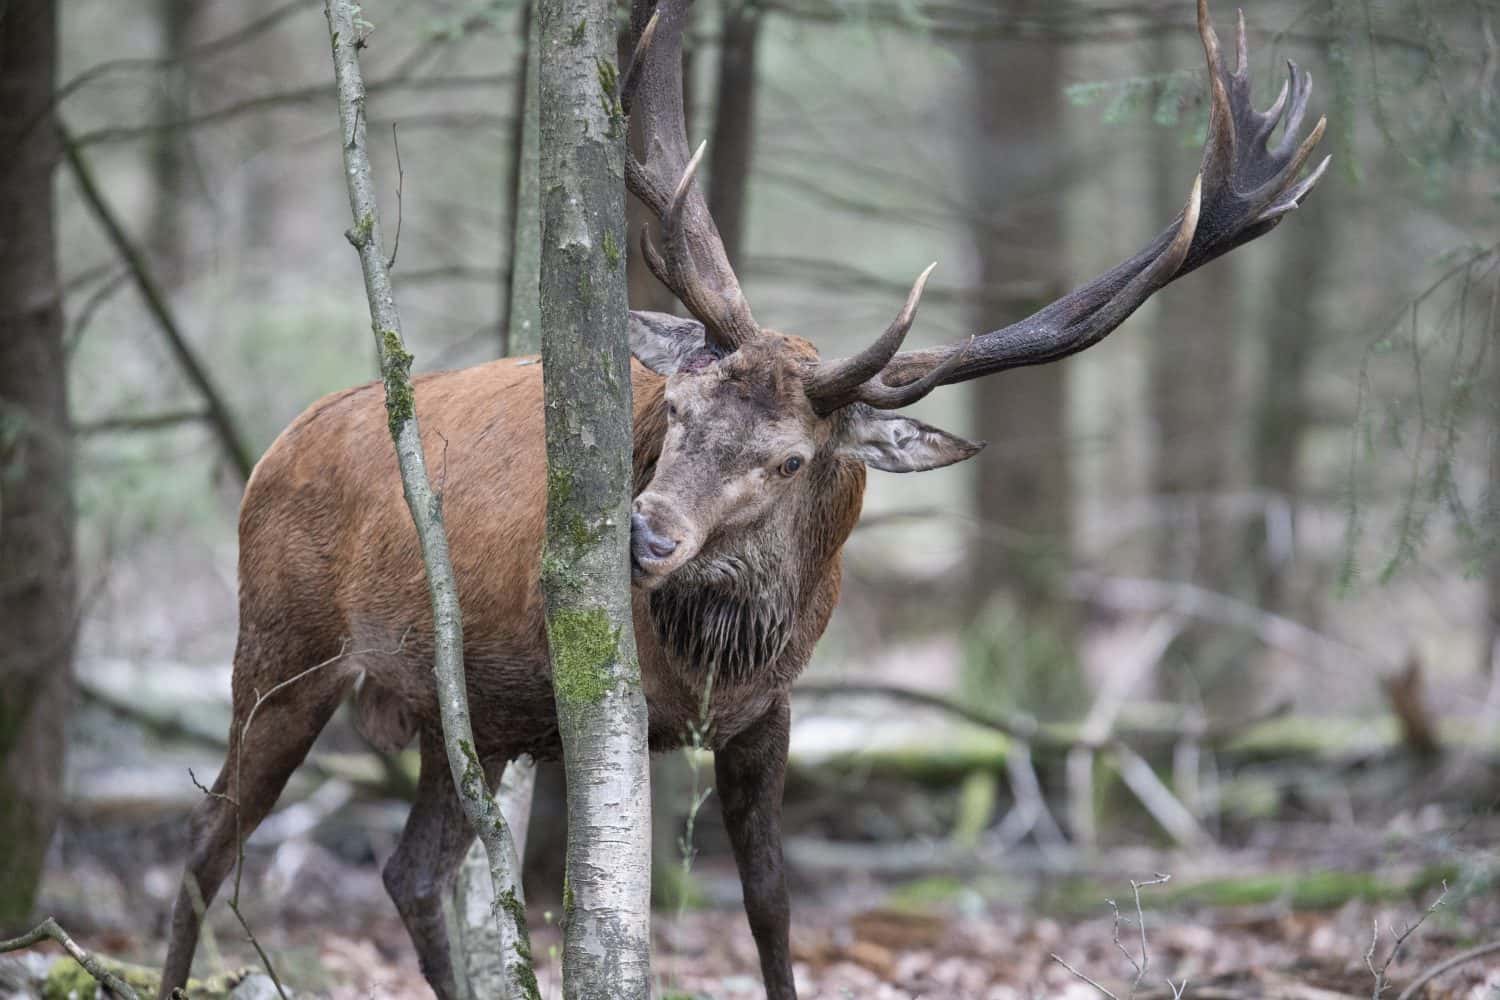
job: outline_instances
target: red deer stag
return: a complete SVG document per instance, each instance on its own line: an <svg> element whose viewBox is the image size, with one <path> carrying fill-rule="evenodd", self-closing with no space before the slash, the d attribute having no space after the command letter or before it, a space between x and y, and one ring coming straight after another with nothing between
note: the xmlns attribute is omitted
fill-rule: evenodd
<svg viewBox="0 0 1500 1000"><path fill-rule="evenodd" d="M1282 94L1266 113L1252 107L1242 17L1234 68L1227 67L1203 0L1196 11L1211 86L1210 128L1198 178L1181 214L1139 253L1023 321L947 347L901 352L929 272L918 278L898 316L872 345L853 357L824 361L806 339L762 328L753 317L700 192L683 124L681 39L688 0L634 0L635 54L621 96L644 130L645 162L627 161L628 187L661 218L662 248L643 242L648 264L696 320L646 313L631 316L635 491L631 553L636 635L654 750L678 747L698 717L707 685L717 785L769 997L794 998L780 824L791 687L829 621L840 590L840 551L860 515L867 466L890 472L921 471L968 459L982 447L894 412L945 385L1072 355L1105 337L1160 287L1274 228L1308 193L1328 163L1301 175L1325 122L1298 141L1312 83L1294 65ZM455 992L441 901L471 840L442 748L432 672L431 616L417 541L402 497L378 382L325 397L297 418L261 459L247 487L240 517L240 623L234 664L232 745L213 790L193 811L191 853L175 908L162 996L186 980L204 905L232 867L238 837L255 830L343 697L354 691L363 731L386 749L419 739L421 769L416 801L384 879L438 997ZM429 453L443 453L445 509L462 602L468 687L480 753L493 778L517 754L555 759L560 754L539 581L546 493L541 370L534 360L509 359L417 379L416 402ZM258 694L337 654L357 649L263 702L248 734L241 728Z"/></svg>

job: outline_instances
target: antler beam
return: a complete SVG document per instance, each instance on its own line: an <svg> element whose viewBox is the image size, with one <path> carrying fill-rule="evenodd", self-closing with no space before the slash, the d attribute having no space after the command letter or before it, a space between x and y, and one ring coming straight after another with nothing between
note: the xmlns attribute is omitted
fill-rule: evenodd
<svg viewBox="0 0 1500 1000"><path fill-rule="evenodd" d="M1054 361L1089 347L1113 331L1157 290L1217 257L1272 230L1284 216L1299 205L1326 170L1328 157L1298 181L1303 168L1325 131L1326 119L1320 119L1305 139L1297 141L1311 91L1311 77L1289 62L1289 79L1280 96L1266 112L1256 111L1251 101L1246 35L1243 14L1238 17L1235 70L1226 68L1205 0L1198 0L1198 27L1207 63L1211 94L1210 127L1200 170L1184 210L1143 251L1018 323L973 338L968 342L926 350L888 354L896 327L895 347L909 328L914 298L878 343L855 358L822 364L808 376L809 395L824 413L855 400L886 409L911 401L893 389L922 387L924 391L1012 368ZM851 385L852 377L882 355L889 359L866 383ZM1274 148L1267 142L1279 123L1284 130ZM919 293L925 274L913 291Z"/></svg>
<svg viewBox="0 0 1500 1000"><path fill-rule="evenodd" d="M664 252L659 254L642 232L643 252L653 272L705 327L706 343L725 354L760 334L695 177L702 150L690 156L686 131L682 84L682 37L690 0L635 0L631 17L636 40L634 53L621 85L622 106L640 126L644 144L644 161L627 156L626 179L629 189L656 214L662 224Z"/></svg>

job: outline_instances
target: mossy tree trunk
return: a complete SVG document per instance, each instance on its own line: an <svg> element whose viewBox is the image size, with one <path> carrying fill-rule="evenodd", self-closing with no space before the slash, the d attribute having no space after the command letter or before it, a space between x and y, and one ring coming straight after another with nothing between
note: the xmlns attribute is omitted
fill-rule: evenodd
<svg viewBox="0 0 1500 1000"><path fill-rule="evenodd" d="M539 0L542 229L541 305L548 474L547 536L542 568L554 685L567 779L568 837L564 900L564 995L569 998L646 998L649 994L650 807L646 709L634 644L628 553L632 468L631 390L627 327L623 164L626 125L618 101L613 4L605 0Z"/></svg>
<svg viewBox="0 0 1500 1000"><path fill-rule="evenodd" d="M68 404L60 286L57 273L52 184L60 147L50 107L56 56L57 11L52 0L13 0L0 11L0 150L5 150L5 181L0 186L0 931L19 930L32 908L61 802L65 721L70 691L77 610Z"/></svg>
<svg viewBox="0 0 1500 1000"><path fill-rule="evenodd" d="M515 848L500 809L492 797L475 745L468 709L464 667L462 621L456 582L442 513L442 496L431 488L419 427L410 372L413 358L405 349L386 256L366 141L366 95L358 58L370 29L352 0L325 0L336 79L345 174L354 224L345 234L359 254L384 385L389 428L395 446L404 494L418 537L433 613L435 669L444 745L453 780L466 816L479 838L487 857L495 902L491 912L503 942L503 998L538 998L524 910L513 888L519 884Z"/></svg>

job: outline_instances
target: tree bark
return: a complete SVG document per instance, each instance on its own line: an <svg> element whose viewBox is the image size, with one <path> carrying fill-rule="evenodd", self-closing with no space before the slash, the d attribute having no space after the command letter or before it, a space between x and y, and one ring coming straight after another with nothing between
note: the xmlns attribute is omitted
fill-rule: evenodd
<svg viewBox="0 0 1500 1000"><path fill-rule="evenodd" d="M547 534L542 569L554 687L567 778L568 838L563 904L565 925L563 968L565 997L644 999L649 996L650 803L646 708L635 650L628 556L632 470L631 381L627 331L626 242L623 180L626 124L618 102L613 4L606 0L540 0L540 100L542 224L541 305L548 474Z"/></svg>
<svg viewBox="0 0 1500 1000"><path fill-rule="evenodd" d="M975 435L991 442L985 462L975 463L974 507L982 522L1026 535L1025 546L1001 545L993 531L977 546L972 563L972 611L979 613L996 594L1004 594L1017 613L1025 641L1001 640L1024 661L1013 665L1024 677L981 677L1001 664L977 665L970 678L984 688L1020 682L1038 711L1061 710L1077 688L1075 625L1070 605L1060 597L1059 584L1071 563L1072 495L1066 366L1048 365L1006 372L1002 384L977 384L970 392ZM1046 293L1061 291L1068 278L1060 196L1052 180L1057 169L1055 129L1062 116L1063 58L1059 46L1042 40L1022 43L975 42L972 53L970 105L977 147L968 158L967 199L974 208L972 238L978 264L978 288L1002 288L1021 274L1039 280ZM980 300L971 315L971 328L982 331L997 326L993 303ZM1042 303L1017 303L1012 307L1023 315Z"/></svg>
<svg viewBox="0 0 1500 1000"><path fill-rule="evenodd" d="M525 912L513 889L519 884L517 855L506 822L491 794L475 745L468 711L463 654L462 618L442 510L442 497L431 489L417 417L410 373L413 358L405 348L386 258L366 142L366 97L358 59L368 28L351 0L325 0L337 86L344 167L354 225L345 234L359 254L385 391L389 428L396 450L404 495L416 528L433 610L435 673L445 750L464 812L483 845L488 860L495 901L492 914L509 949L503 953L505 998L540 998L532 967Z"/></svg>
<svg viewBox="0 0 1500 1000"><path fill-rule="evenodd" d="M53 0L12 0L0 15L0 149L5 150L4 183L0 183L0 469L0 931L19 930L33 906L61 802L65 722L70 694L77 613L71 451L61 295L57 272L52 183L60 147L50 106L55 71L57 15Z"/></svg>
<svg viewBox="0 0 1500 1000"><path fill-rule="evenodd" d="M748 180L752 163L756 94L756 56L762 18L761 10L754 0L727 0L722 13L720 57L714 130L709 148L710 164L708 199L710 213L715 221L731 265L739 269L743 263Z"/></svg>

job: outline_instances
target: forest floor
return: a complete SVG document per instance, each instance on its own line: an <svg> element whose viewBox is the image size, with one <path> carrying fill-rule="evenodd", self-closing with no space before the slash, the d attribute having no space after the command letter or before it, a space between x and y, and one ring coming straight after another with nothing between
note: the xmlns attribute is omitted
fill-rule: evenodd
<svg viewBox="0 0 1500 1000"><path fill-rule="evenodd" d="M1298 870L1292 857L1244 850L1186 857L1133 849L1097 856L1084 875L1040 875L1019 855L1013 880L1000 878L999 869L888 880L878 871L794 873L793 951L800 995L815 1000L993 1000L1101 997L1169 998L1186 982L1180 996L1200 1000L1328 1000L1399 995L1422 971L1477 945L1500 939L1500 893L1470 866L1426 866L1387 855L1380 868L1361 871ZM341 999L428 997L408 939L383 891L374 864L348 864L310 841L290 841L251 859L244 886L247 915L285 980L301 995ZM734 1000L763 997L753 941L733 894L733 867L726 857L710 856L695 871L713 903L656 915L658 997ZM160 866L146 865L125 881L102 859L83 859L74 850L68 867L49 879L46 902L86 948L151 966L161 960L170 883ZM1447 972L1414 998L1500 999L1500 952ZM221 905L198 957L205 973L257 966L241 932ZM560 937L555 913L540 904L530 914L544 998L562 997L556 966ZM1145 882L1175 868L1184 873L1168 883L1139 889L1149 963L1137 988L1131 989L1143 945L1130 878ZM1389 987L1378 991L1371 967L1382 969L1399 935L1426 914L1385 971ZM1108 898L1121 907L1118 924Z"/></svg>

